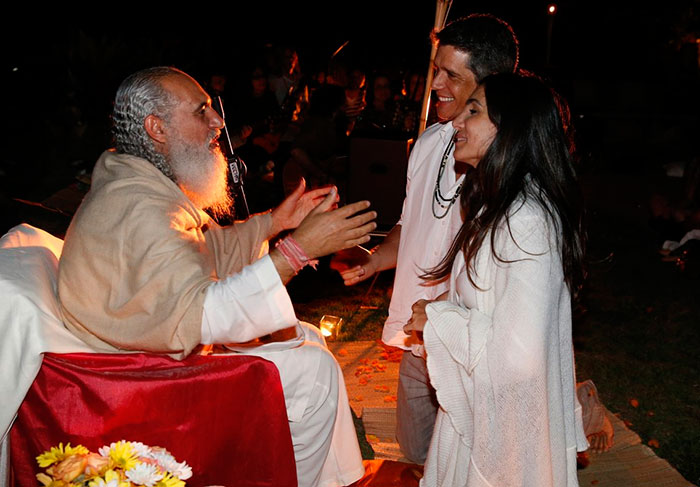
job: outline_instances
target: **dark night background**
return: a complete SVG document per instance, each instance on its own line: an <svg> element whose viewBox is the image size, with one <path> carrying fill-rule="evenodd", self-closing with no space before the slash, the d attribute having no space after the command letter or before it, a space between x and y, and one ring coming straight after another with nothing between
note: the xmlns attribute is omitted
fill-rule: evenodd
<svg viewBox="0 0 700 487"><path fill-rule="evenodd" d="M649 197L658 192L679 193L679 178L666 178L665 165L700 158L700 0L649 2L561 0L555 17L547 17L547 1L455 0L447 21L474 12L490 12L511 23L520 40L522 67L549 78L570 103L576 128L582 179L588 204L591 271L573 329L580 379L593 378L598 385L604 404L630 423L645 443L657 438L662 443L657 452L693 482L700 483L698 454L700 387L698 369L700 345L698 287L700 251L695 253L695 277L687 280L670 262L660 262L659 243L671 235L650 225ZM112 2L86 7L48 11L34 4L4 14L0 36L0 65L4 87L0 168L0 234L21 220L40 226L51 218L63 220L56 228L67 226L70 215L45 214L16 199L40 202L76 181L79 172L90 172L99 154L110 145L109 116L116 87L130 73L149 66L174 65L205 83L214 72L226 74L230 88L245 86L252 63L262 60L266 45L286 44L297 50L303 74L326 68L331 54L347 40L344 59L370 73L375 69L392 72L411 69L427 72L435 1L362 0L353 2L257 2L243 7L242 2L139 5ZM550 63L546 61L548 24L552 21ZM639 398L645 407L629 406L630 396ZM325 282L326 295L337 288Z"/></svg>
<svg viewBox="0 0 700 487"><path fill-rule="evenodd" d="M78 167L89 170L100 152L109 145L108 122L111 100L120 81L128 74L143 67L161 64L176 65L204 82L213 71L224 71L233 86L267 43L284 43L296 47L304 73L324 66L332 52L349 39L343 55L368 69L426 69L430 46L428 38L434 20L435 2L360 1L334 2L257 3L243 8L236 2L223 6L194 4L160 13L139 11L124 4L99 16L88 10L42 12L9 15L2 33L2 66L6 89L1 191L7 196L38 200L71 181ZM696 140L698 112L698 70L696 37L700 37L700 2L692 1L650 4L591 1L561 1L552 23L550 66L546 65L547 25L546 2L538 1L454 1L448 20L473 12L491 12L510 22L521 40L521 66L550 77L561 92L567 96L577 117L582 150L603 153L621 166L671 159L699 151L689 143Z"/></svg>

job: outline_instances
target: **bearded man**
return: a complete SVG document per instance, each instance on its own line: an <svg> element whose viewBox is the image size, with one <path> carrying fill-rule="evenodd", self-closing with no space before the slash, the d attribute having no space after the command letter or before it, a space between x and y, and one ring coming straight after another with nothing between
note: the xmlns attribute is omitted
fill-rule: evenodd
<svg viewBox="0 0 700 487"><path fill-rule="evenodd" d="M226 212L231 204L226 185L226 162L216 142L225 123L212 107L210 98L193 78L170 66L142 70L128 77L117 90L113 116L116 149L105 152L95 165L90 189L68 229L59 266L58 292L64 320L69 330L98 351L144 351L184 358L200 344L243 343L286 328L295 331L293 338L272 348L263 346L246 350L274 362L280 373L294 446L299 485L347 485L359 479L364 473L341 372L315 327L298 322L284 284L313 259L368 240L376 213L358 213L370 205L365 201L334 209L338 196L335 187L305 192L303 183L276 209L228 227L219 227L204 211ZM267 240L286 230L294 231L268 254Z"/></svg>

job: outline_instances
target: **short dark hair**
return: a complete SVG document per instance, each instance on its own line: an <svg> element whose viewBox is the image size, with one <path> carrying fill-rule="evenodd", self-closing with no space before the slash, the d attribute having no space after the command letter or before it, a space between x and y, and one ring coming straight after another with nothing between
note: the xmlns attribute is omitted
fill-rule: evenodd
<svg viewBox="0 0 700 487"><path fill-rule="evenodd" d="M519 43L513 30L508 23L490 14L473 14L453 21L440 31L434 31L432 35L433 41L442 46L452 46L459 51L469 54L467 68L473 72L480 83L487 75L499 73L513 73L517 71L519 56Z"/></svg>

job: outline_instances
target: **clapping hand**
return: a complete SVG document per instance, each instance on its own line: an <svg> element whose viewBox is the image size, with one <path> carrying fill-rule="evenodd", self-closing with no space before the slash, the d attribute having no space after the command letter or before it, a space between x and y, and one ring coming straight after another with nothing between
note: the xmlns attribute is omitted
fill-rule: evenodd
<svg viewBox="0 0 700 487"><path fill-rule="evenodd" d="M369 201L362 201L350 204L340 208L333 209L337 203L337 189L333 186L323 201L312 209L299 225L292 235L305 252L309 258L316 258L365 243L371 239L369 233L376 228L376 224L373 220L377 217L376 212L372 211L364 212L370 205Z"/></svg>

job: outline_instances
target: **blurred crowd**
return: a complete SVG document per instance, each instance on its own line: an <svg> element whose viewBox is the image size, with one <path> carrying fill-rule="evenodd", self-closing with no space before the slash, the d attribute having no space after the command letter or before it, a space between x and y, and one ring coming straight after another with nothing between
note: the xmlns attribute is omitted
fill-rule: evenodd
<svg viewBox="0 0 700 487"><path fill-rule="evenodd" d="M414 71L396 72L369 71L333 57L325 68L306 73L296 51L290 47L276 46L237 76L236 86L222 73L212 73L204 87L212 97L220 96L225 106L226 122L234 151L248 166L244 181L250 212L263 211L278 204L304 177L309 188L335 183L342 189L351 162L349 157L350 139L354 137L407 140L416 138L425 86L425 75ZM435 121L435 114L430 113L428 123Z"/></svg>

